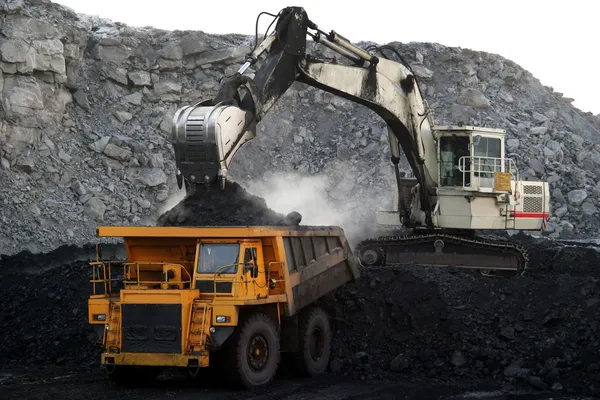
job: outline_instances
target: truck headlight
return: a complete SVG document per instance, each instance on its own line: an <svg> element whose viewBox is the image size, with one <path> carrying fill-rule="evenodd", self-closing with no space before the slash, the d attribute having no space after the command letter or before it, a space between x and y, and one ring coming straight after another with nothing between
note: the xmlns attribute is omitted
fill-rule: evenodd
<svg viewBox="0 0 600 400"><path fill-rule="evenodd" d="M231 321L231 317L229 316L216 316L216 322L219 323L227 323Z"/></svg>
<svg viewBox="0 0 600 400"><path fill-rule="evenodd" d="M106 319L106 314L94 314L93 317L94 320L99 321L105 321Z"/></svg>

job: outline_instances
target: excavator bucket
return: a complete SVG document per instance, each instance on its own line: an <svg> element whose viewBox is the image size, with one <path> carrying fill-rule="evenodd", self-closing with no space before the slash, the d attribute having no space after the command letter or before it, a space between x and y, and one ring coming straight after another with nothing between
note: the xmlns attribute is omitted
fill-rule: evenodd
<svg viewBox="0 0 600 400"><path fill-rule="evenodd" d="M185 106L177 110L173 118L172 128L170 141L174 149L177 169L177 180L179 188L182 188L184 181L192 190L198 182L212 187L216 182L222 187L224 186L229 163L241 145L256 137L254 129L245 130L247 123L246 113L237 106L225 104L207 105L208 101L191 106Z"/></svg>

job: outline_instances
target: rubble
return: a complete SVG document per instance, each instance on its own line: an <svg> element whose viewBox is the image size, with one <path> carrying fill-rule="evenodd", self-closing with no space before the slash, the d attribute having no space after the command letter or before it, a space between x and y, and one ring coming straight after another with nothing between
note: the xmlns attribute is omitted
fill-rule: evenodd
<svg viewBox="0 0 600 400"><path fill-rule="evenodd" d="M201 32L164 31L150 28L135 28L96 17L78 15L59 4L38 0L27 0L7 3L0 44L0 180L0 253L15 254L24 249L47 251L73 241L80 245L95 240L95 228L100 214L106 224L156 223L165 205L180 196L175 181L173 150L168 140L172 116L178 107L214 97L220 79L238 69L251 45L251 37L240 35L211 35ZM600 118L578 111L560 94L543 85L525 69L498 55L429 43L390 43L413 68L437 124L462 123L506 129L508 156L514 159L523 178L549 180L553 193L552 216L545 234L558 238L583 237L597 233L600 220L600 189L597 184L600 161ZM267 198L259 183L305 175L327 183L321 187L329 209L343 210L345 228L373 226L375 211L392 209L394 179L384 122L369 109L314 88L296 82L260 123L257 138L241 148L229 170L230 178L258 197ZM309 43L309 51L328 57L331 53ZM40 216L29 211L33 202L41 212ZM60 227L66 222L73 236ZM409 171L404 159L401 163L402 171ZM284 215L293 209L277 208ZM142 208L135 199L146 199Z"/></svg>

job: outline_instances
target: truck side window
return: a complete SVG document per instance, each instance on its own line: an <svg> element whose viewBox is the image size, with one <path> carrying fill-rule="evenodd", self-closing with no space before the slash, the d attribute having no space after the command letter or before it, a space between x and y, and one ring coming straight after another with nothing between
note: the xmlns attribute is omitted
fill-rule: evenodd
<svg viewBox="0 0 600 400"><path fill-rule="evenodd" d="M251 277L255 279L258 275L257 252L256 248L246 248L245 251L244 260L245 270L251 270Z"/></svg>

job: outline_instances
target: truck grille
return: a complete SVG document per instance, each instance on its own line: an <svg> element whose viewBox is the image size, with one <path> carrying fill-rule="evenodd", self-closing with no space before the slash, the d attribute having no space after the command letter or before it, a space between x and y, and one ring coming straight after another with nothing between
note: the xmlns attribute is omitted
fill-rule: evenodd
<svg viewBox="0 0 600 400"><path fill-rule="evenodd" d="M200 292L209 293L214 293L215 289L214 280L196 280L196 289L200 289ZM216 281L216 293L232 293L232 281Z"/></svg>
<svg viewBox="0 0 600 400"><path fill-rule="evenodd" d="M181 353L181 337L182 333L181 322L181 304L122 304L122 352L147 353Z"/></svg>

